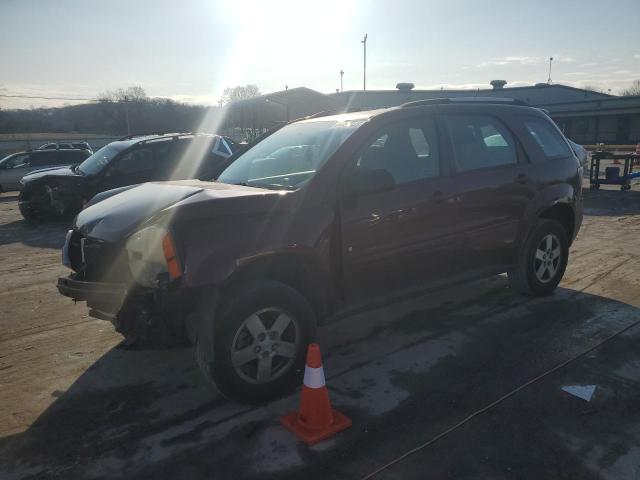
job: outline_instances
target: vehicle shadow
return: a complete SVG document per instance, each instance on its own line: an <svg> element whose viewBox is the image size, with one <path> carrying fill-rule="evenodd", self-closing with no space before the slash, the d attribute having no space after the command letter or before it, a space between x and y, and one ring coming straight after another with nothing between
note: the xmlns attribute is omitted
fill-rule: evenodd
<svg viewBox="0 0 640 480"><path fill-rule="evenodd" d="M6 203L13 202L18 200L18 194L16 191L15 195L14 195L10 193L2 194L0 197L0 203Z"/></svg>
<svg viewBox="0 0 640 480"><path fill-rule="evenodd" d="M591 190L587 187L583 189L584 207L584 211L585 215L596 216L616 216L640 213L640 190L635 190L621 191L618 189L606 189L606 187L602 187L598 190Z"/></svg>
<svg viewBox="0 0 640 480"><path fill-rule="evenodd" d="M61 249L64 244L66 232L70 229L70 223L68 220L55 222L43 223L30 223L24 220L18 220L0 225L0 245L6 245L15 243L19 243L38 248Z"/></svg>
<svg viewBox="0 0 640 480"><path fill-rule="evenodd" d="M321 447L310 449L297 442L279 426L278 417L297 405L297 393L266 406L252 407L227 400L205 383L194 364L191 349L159 350L130 350L116 346L85 371L66 392L53 392L57 399L25 432L0 439L0 477L77 478L110 477L155 478L359 478L390 458L445 430L464 417L553 366L592 346L594 342L640 319L640 309L611 299L560 288L552 297L532 300L512 294L502 276L423 298L416 298L337 322L319 330L326 372L334 404L351 416L355 426ZM510 422L522 429L514 434L461 441L457 451L490 450L507 463L510 453L526 464L527 478L547 478L555 476L558 461L566 478L594 478L598 476L586 467L582 457L565 439L574 434L589 445L620 440L607 429L583 429L584 416L573 422L538 421L530 410L509 409ZM492 463L473 463L470 452L449 460L461 477L502 475L485 469ZM623 419L630 424L640 420L638 408ZM419 472L448 470L436 463ZM539 452L550 455L540 462ZM532 458L527 464L521 452Z"/></svg>

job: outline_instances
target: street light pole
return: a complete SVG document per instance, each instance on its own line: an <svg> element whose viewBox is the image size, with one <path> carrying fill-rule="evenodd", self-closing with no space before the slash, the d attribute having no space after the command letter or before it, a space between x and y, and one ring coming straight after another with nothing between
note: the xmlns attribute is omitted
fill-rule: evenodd
<svg viewBox="0 0 640 480"><path fill-rule="evenodd" d="M551 76L551 69L552 65L553 57L550 57L549 60L549 72L548 79L547 83L550 84L552 83Z"/></svg>
<svg viewBox="0 0 640 480"><path fill-rule="evenodd" d="M365 34L364 39L360 42L362 43L364 47L363 53L364 55L363 60L363 107L366 106L366 51L368 34Z"/></svg>
<svg viewBox="0 0 640 480"><path fill-rule="evenodd" d="M125 97L124 102L125 115L126 121L127 131L127 135L130 136L131 135L130 122L129 118L128 101L129 101L127 97Z"/></svg>
<svg viewBox="0 0 640 480"><path fill-rule="evenodd" d="M343 89L343 78L344 72L341 68L340 75L340 90L342 93Z"/></svg>

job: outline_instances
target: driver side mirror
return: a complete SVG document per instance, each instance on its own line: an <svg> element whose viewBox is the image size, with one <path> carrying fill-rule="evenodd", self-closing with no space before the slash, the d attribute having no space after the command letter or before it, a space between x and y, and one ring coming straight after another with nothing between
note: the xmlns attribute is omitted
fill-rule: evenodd
<svg viewBox="0 0 640 480"><path fill-rule="evenodd" d="M394 189L396 185L395 180L391 174L387 170L381 169L356 169L351 176L347 184L345 193L350 196L358 196L373 193L377 193L387 191Z"/></svg>

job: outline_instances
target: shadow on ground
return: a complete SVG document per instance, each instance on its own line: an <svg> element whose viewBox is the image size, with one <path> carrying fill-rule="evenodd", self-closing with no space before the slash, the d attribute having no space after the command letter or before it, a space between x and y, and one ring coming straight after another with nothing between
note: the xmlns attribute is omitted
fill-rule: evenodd
<svg viewBox="0 0 640 480"><path fill-rule="evenodd" d="M18 200L18 194L16 193L15 195L11 194L5 194L1 196L0 197L0 204L3 203L8 203L13 202Z"/></svg>
<svg viewBox="0 0 640 480"><path fill-rule="evenodd" d="M600 190L591 190L587 187L583 188L584 206L585 214L593 216L619 216L640 213L640 191L636 190L632 190L624 191L601 188Z"/></svg>
<svg viewBox="0 0 640 480"><path fill-rule="evenodd" d="M393 306L376 313L365 313L322 328L319 336L326 353L325 366L334 404L353 418L354 426L334 439L311 448L298 443L279 425L278 417L297 405L297 394L265 406L251 407L226 400L203 382L195 366L190 349L133 351L115 347L90 368L65 392L53 392L57 399L26 432L0 440L0 475L4 478L89 478L114 476L132 478L359 478L398 455L432 437L549 368L596 344L599 340L640 319L640 310L623 303L562 288L550 298L531 300L511 294L502 276L444 293L437 301L412 309ZM640 400L640 389L635 381L627 381L604 419L563 405L553 407L557 388L533 386L431 449L416 455L412 461L380 478L597 478L597 462L612 462L625 454L624 449L612 450L610 445L629 445L623 432L640 423L640 409L630 408ZM640 361L639 342L626 340L606 358L607 368L618 369L630 361L625 352ZM592 464L585 460L585 448L604 447Z"/></svg>
<svg viewBox="0 0 640 480"><path fill-rule="evenodd" d="M19 220L4 224L0 224L0 245L6 245L16 243L21 243L25 245L40 248L61 249L64 244L66 232L70 229L71 222L69 220L45 223L30 223L23 220Z"/></svg>

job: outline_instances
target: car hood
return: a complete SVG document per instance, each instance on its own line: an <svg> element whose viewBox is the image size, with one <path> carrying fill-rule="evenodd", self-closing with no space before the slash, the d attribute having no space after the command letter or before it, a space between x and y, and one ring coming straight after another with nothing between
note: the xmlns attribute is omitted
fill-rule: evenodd
<svg viewBox="0 0 640 480"><path fill-rule="evenodd" d="M23 183L29 183L45 177L56 176L81 176L73 171L71 166L66 166L62 167L56 167L46 168L38 170L33 171L29 173L23 177Z"/></svg>
<svg viewBox="0 0 640 480"><path fill-rule="evenodd" d="M269 197L278 196L279 192L250 187L192 180L181 181L145 183L126 190L89 206L76 217L75 226L83 235L111 242L118 241L130 235L144 223L171 207L187 209L193 205L210 207L211 202L223 202L226 208L232 202L249 197Z"/></svg>

